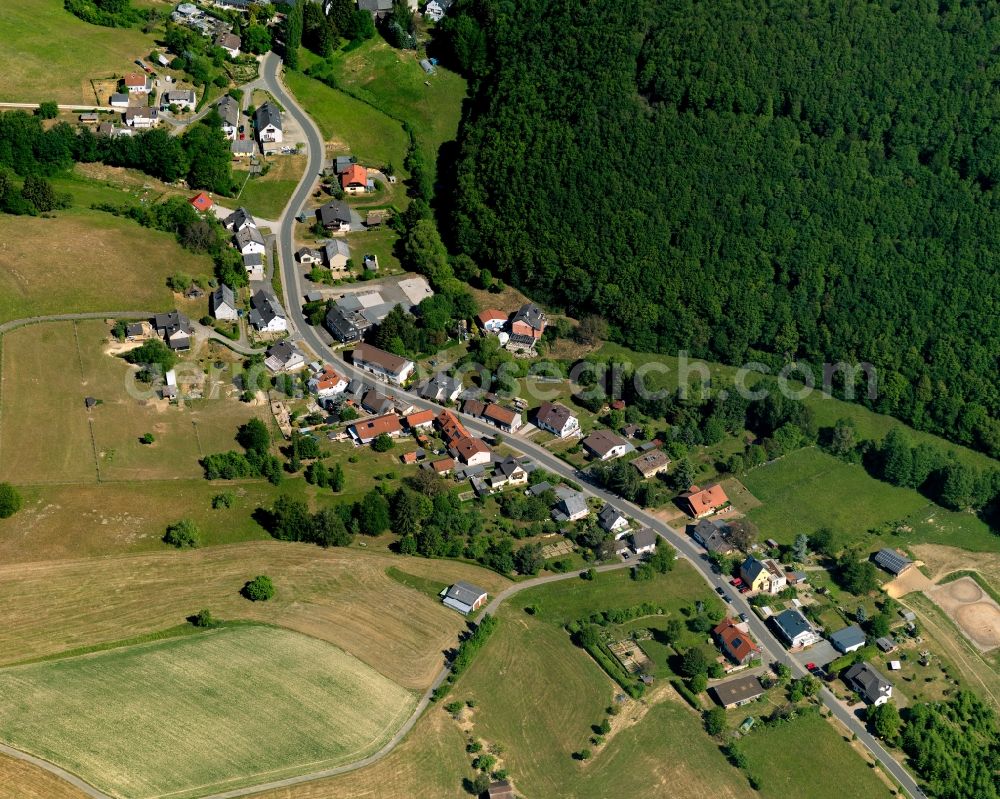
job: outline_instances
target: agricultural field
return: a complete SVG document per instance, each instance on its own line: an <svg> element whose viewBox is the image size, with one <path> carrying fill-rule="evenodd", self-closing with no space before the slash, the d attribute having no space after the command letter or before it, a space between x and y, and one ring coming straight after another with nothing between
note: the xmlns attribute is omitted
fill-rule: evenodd
<svg viewBox="0 0 1000 799"><path fill-rule="evenodd" d="M143 228L131 221L99 212L79 209L57 213L56 218L0 216L0 322L40 315L93 311L166 310L172 307L171 293L165 285L166 277L176 272L207 277L213 272L211 259L185 251L170 234Z"/></svg>
<svg viewBox="0 0 1000 799"><path fill-rule="evenodd" d="M437 561L366 552L361 546L325 550L315 546L268 540L179 551L0 565L0 602L5 608L6 623L0 631L0 663L7 665L166 630L183 623L187 616L205 607L221 619L257 621L285 627L337 645L405 688L424 690L442 665L441 652L453 646L458 633L465 628L465 619L425 593L397 582L385 573L390 566L400 566L415 577L450 582L462 579L481 585L492 594L511 584L509 580L487 570L456 561ZM265 603L249 603L238 594L245 581L258 574L269 574L278 589L275 598Z"/></svg>
<svg viewBox="0 0 1000 799"><path fill-rule="evenodd" d="M258 217L269 220L277 220L286 206L304 171L307 157L303 155L281 155L270 157L270 168L266 174L248 179L237 198L220 200L224 205L234 207L241 206L245 207ZM241 183L248 174L246 170L234 169L234 178ZM298 209L292 209L294 214Z"/></svg>
<svg viewBox="0 0 1000 799"><path fill-rule="evenodd" d="M45 770L32 764L0 754L0 799L86 799L86 794Z"/></svg>
<svg viewBox="0 0 1000 799"><path fill-rule="evenodd" d="M283 76L286 85L304 109L315 121L327 142L329 152L353 154L365 166L380 166L391 162L399 176L406 177L403 163L409 143L400 123L362 102L298 72L289 71Z"/></svg>
<svg viewBox="0 0 1000 799"><path fill-rule="evenodd" d="M145 58L154 46L154 36L145 34L138 29L112 29L87 24L66 11L61 0L23 0L0 3L0 28L3 32L3 46L0 50L0 101L33 102L55 100L61 103L95 103L96 99L91 80L124 75L137 57Z"/></svg>
<svg viewBox="0 0 1000 799"><path fill-rule="evenodd" d="M839 799L846 796L887 797L895 795L889 784L878 777L861 756L851 748L829 722L816 715L808 715L774 727L754 729L739 742L749 761L749 772L759 778L761 784L759 795L768 799L781 799L807 790L810 799Z"/></svg>
<svg viewBox="0 0 1000 799"><path fill-rule="evenodd" d="M310 637L268 627L239 626L58 660L0 670L0 739L57 763L115 795L133 797L175 796L179 799L353 761L379 749L411 713L417 697L342 650Z"/></svg>
<svg viewBox="0 0 1000 799"><path fill-rule="evenodd" d="M760 528L763 534L784 543L791 543L799 532L810 533L825 525L839 534L843 544L858 543L873 549L884 541L884 531L869 536L869 531L897 524L911 529L889 539L890 545L897 546L920 542L945 543L976 551L996 550L996 537L986 524L971 514L950 512L932 503L914 490L896 487L873 478L859 465L848 464L815 448L808 448L791 453L768 465L753 470L742 478L748 490L764 504L750 510L748 515Z"/></svg>

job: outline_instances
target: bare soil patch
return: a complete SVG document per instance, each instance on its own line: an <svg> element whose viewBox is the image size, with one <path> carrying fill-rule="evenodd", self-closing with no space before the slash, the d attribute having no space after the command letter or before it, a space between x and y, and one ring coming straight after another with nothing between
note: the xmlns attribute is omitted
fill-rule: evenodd
<svg viewBox="0 0 1000 799"><path fill-rule="evenodd" d="M936 588L927 593L952 619L969 639L982 651L986 652L1000 646L1000 606L969 577L964 577Z"/></svg>

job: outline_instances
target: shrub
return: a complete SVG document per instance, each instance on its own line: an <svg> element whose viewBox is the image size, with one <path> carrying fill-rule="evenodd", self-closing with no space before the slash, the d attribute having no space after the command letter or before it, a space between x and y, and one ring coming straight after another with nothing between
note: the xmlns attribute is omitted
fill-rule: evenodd
<svg viewBox="0 0 1000 799"><path fill-rule="evenodd" d="M154 443L156 437L151 433L147 432L141 436L139 440L141 444L148 445Z"/></svg>
<svg viewBox="0 0 1000 799"><path fill-rule="evenodd" d="M0 518L8 518L18 511L22 505L22 500L20 494L13 486L8 483L0 483Z"/></svg>
<svg viewBox="0 0 1000 799"><path fill-rule="evenodd" d="M211 503L212 509L226 509L231 508L236 498L232 492L224 492L213 496Z"/></svg>
<svg viewBox="0 0 1000 799"><path fill-rule="evenodd" d="M241 593L244 597L252 601L266 601L272 598L276 592L272 581L267 575L259 575L242 586Z"/></svg>
<svg viewBox="0 0 1000 799"><path fill-rule="evenodd" d="M190 617L189 620L193 626L201 628L210 628L218 626L219 622L216 620L208 609L202 609L196 614Z"/></svg>
<svg viewBox="0 0 1000 799"><path fill-rule="evenodd" d="M200 533L196 525L190 519L183 519L168 526L163 537L164 542L178 548L190 547L194 548L200 545Z"/></svg>

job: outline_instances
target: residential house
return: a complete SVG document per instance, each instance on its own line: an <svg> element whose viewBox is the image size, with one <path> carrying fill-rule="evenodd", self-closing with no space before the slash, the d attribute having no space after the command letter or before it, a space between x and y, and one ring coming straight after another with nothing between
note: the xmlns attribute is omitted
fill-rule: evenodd
<svg viewBox="0 0 1000 799"><path fill-rule="evenodd" d="M444 604L462 613L467 614L479 609L487 600L487 592L479 587L464 581L459 581L444 590L441 594Z"/></svg>
<svg viewBox="0 0 1000 799"><path fill-rule="evenodd" d="M585 498L583 494L575 491L571 491L558 502L552 512L552 517L556 522L575 521L585 518L589 515L590 511Z"/></svg>
<svg viewBox="0 0 1000 799"><path fill-rule="evenodd" d="M671 462L668 456L661 450L653 449L632 460L631 463L643 478L651 478L659 474L668 470Z"/></svg>
<svg viewBox="0 0 1000 799"><path fill-rule="evenodd" d="M528 303L519 308L511 320L511 344L526 347L533 347L541 338L546 325L546 317L539 307L533 303Z"/></svg>
<svg viewBox="0 0 1000 799"><path fill-rule="evenodd" d="M739 665L745 665L754 658L760 657L760 650L747 633L732 619L726 618L712 630L713 635L720 648L732 661Z"/></svg>
<svg viewBox="0 0 1000 799"><path fill-rule="evenodd" d="M463 401L462 406L462 412L475 418L481 418L486 410L487 404L477 399L470 398Z"/></svg>
<svg viewBox="0 0 1000 799"><path fill-rule="evenodd" d="M266 245L263 237L259 230L255 227L245 227L237 232L234 237L236 247L242 255L256 254L263 255L266 251Z"/></svg>
<svg viewBox="0 0 1000 799"><path fill-rule="evenodd" d="M197 98L194 90L169 90L161 94L160 101L160 106L161 110L168 110L173 106L182 111L194 110L197 103Z"/></svg>
<svg viewBox="0 0 1000 799"><path fill-rule="evenodd" d="M602 429L593 432L582 440L582 445L591 457L604 461L616 458L634 450L634 445L610 430Z"/></svg>
<svg viewBox="0 0 1000 799"><path fill-rule="evenodd" d="M643 428L637 424L633 423L629 423L622 428L622 434L627 438L633 439L641 437L643 433Z"/></svg>
<svg viewBox="0 0 1000 799"><path fill-rule="evenodd" d="M398 417L393 413L382 416L356 422L349 427L348 431L352 438L361 444L366 445L370 443L377 437L383 434L393 437L398 437L403 431Z"/></svg>
<svg viewBox="0 0 1000 799"><path fill-rule="evenodd" d="M238 135L239 122L240 116L240 104L233 97L226 95L216 104L216 108L222 120L221 124L223 132L229 140L236 140Z"/></svg>
<svg viewBox="0 0 1000 799"><path fill-rule="evenodd" d="M270 333L279 333L288 330L287 320L283 308L275 296L262 289L256 292L251 298L251 310L248 316L250 324L259 331Z"/></svg>
<svg viewBox="0 0 1000 799"><path fill-rule="evenodd" d="M127 340L131 342L138 341L145 341L152 337L154 331L152 325L146 321L127 323L125 334Z"/></svg>
<svg viewBox="0 0 1000 799"><path fill-rule="evenodd" d="M122 110L126 109L129 105L129 95L126 93L113 93L110 97L110 105L114 108Z"/></svg>
<svg viewBox="0 0 1000 799"><path fill-rule="evenodd" d="M912 561L900 553L896 550L888 548L884 548L876 552L873 558L874 562L880 567L894 575L900 575L912 566Z"/></svg>
<svg viewBox="0 0 1000 799"><path fill-rule="evenodd" d="M802 648L818 642L820 638L809 622L798 609L789 609L771 617L777 632L790 649Z"/></svg>
<svg viewBox="0 0 1000 799"><path fill-rule="evenodd" d="M429 467L439 475L443 476L449 474L454 468L456 463L454 459L449 457L433 461Z"/></svg>
<svg viewBox="0 0 1000 799"><path fill-rule="evenodd" d="M562 439L577 434L580 429L579 420L566 406L559 403L543 402L535 412L535 424L540 429L552 433Z"/></svg>
<svg viewBox="0 0 1000 799"><path fill-rule="evenodd" d="M759 560L750 555L742 564L740 568L740 577L752 591L774 595L780 593L787 585L784 569L777 562L772 559Z"/></svg>
<svg viewBox="0 0 1000 799"><path fill-rule="evenodd" d="M446 402L455 401L462 389L461 382L443 372L440 372L426 381L420 388L419 393L422 398L437 402Z"/></svg>
<svg viewBox="0 0 1000 799"><path fill-rule="evenodd" d="M439 428L446 443L450 446L457 441L464 438L471 437L469 432L452 411L445 409L438 414L436 421Z"/></svg>
<svg viewBox="0 0 1000 799"><path fill-rule="evenodd" d="M494 403L490 403L486 407L483 413L484 420L505 432L510 433L514 433L521 427L522 423L521 414L510 409L501 406Z"/></svg>
<svg viewBox="0 0 1000 799"><path fill-rule="evenodd" d="M709 552L714 552L721 555L731 554L737 550L729 541L728 537L729 531L728 525L720 521L712 521L705 519L700 519L697 524L689 527L690 535Z"/></svg>
<svg viewBox="0 0 1000 799"><path fill-rule="evenodd" d="M226 217L223 221L223 226L234 234L248 228L256 228L257 224L251 213L245 207L240 207Z"/></svg>
<svg viewBox="0 0 1000 799"><path fill-rule="evenodd" d="M703 518L729 506L729 500L722 486L718 484L712 484L703 489L695 485L679 496L678 501L682 509L694 518Z"/></svg>
<svg viewBox="0 0 1000 799"><path fill-rule="evenodd" d="M372 326L372 322L363 315L360 311L347 309L340 305L334 303L327 311L324 324L328 331L341 343L352 343L361 341L366 331Z"/></svg>
<svg viewBox="0 0 1000 799"><path fill-rule="evenodd" d="M212 198L205 192L200 192L196 195L189 199L189 203L198 211L203 213L209 211L214 204Z"/></svg>
<svg viewBox="0 0 1000 799"><path fill-rule="evenodd" d="M250 281L255 281L259 282L264 280L264 266L263 255L257 252L253 252L243 255L243 263Z"/></svg>
<svg viewBox="0 0 1000 799"><path fill-rule="evenodd" d="M347 380L337 372L330 365L325 365L322 370L311 377L307 384L310 391L320 399L328 399L344 392L348 384Z"/></svg>
<svg viewBox="0 0 1000 799"><path fill-rule="evenodd" d="M455 441L451 446L450 450L454 457L467 465L477 465L489 463L492 459L491 449L481 440L471 436L466 436Z"/></svg>
<svg viewBox="0 0 1000 799"><path fill-rule="evenodd" d="M159 313L154 316L153 326L158 334L162 337L171 350L185 350L190 348L193 329L189 319L183 314L176 310L168 313Z"/></svg>
<svg viewBox="0 0 1000 799"><path fill-rule="evenodd" d="M228 321L234 321L238 319L238 307L236 301L235 294L231 288L225 284L221 284L212 292L211 299L211 308L213 316L217 319Z"/></svg>
<svg viewBox="0 0 1000 799"><path fill-rule="evenodd" d="M257 138L263 152L268 153L276 151L283 140L283 134L280 109L272 102L268 101L256 109L254 116L254 122Z"/></svg>
<svg viewBox="0 0 1000 799"><path fill-rule="evenodd" d="M327 266L332 270L342 271L347 269L348 263L351 257L350 247L344 239L333 239L324 243L324 255Z"/></svg>
<svg viewBox="0 0 1000 799"><path fill-rule="evenodd" d="M615 534L615 538L620 538L628 532L630 525L629 518L617 508L610 504L605 504L597 516L599 526L607 532Z"/></svg>
<svg viewBox="0 0 1000 799"><path fill-rule="evenodd" d="M429 428L433 425L435 418L434 410L423 410L406 416L404 420L408 429L412 431Z"/></svg>
<svg viewBox="0 0 1000 799"><path fill-rule="evenodd" d="M334 199L322 206L316 211L318 220L325 229L335 232L351 232L351 214L349 206L341 200Z"/></svg>
<svg viewBox="0 0 1000 799"><path fill-rule="evenodd" d="M476 320L480 328L487 333L498 333L502 331L506 325L508 318L508 314L496 309L487 309L477 315Z"/></svg>
<svg viewBox="0 0 1000 799"><path fill-rule="evenodd" d="M367 344L359 344L352 352L353 363L360 368L382 379L400 386L407 381L415 368L414 362Z"/></svg>
<svg viewBox="0 0 1000 799"><path fill-rule="evenodd" d="M892 695L893 685L876 669L868 662L854 664L844 675L844 682L859 694L868 705L878 706L888 702Z"/></svg>
<svg viewBox="0 0 1000 799"><path fill-rule="evenodd" d="M341 187L345 193L354 195L366 192L368 184L367 171L364 167L356 163L352 163L339 175Z"/></svg>
<svg viewBox="0 0 1000 799"><path fill-rule="evenodd" d="M132 128L143 129L150 128L156 125L158 121L158 109L146 106L131 106L125 110L124 119L126 125Z"/></svg>
<svg viewBox="0 0 1000 799"><path fill-rule="evenodd" d="M242 138L244 139L236 139L232 141L230 147L231 153L234 159L239 159L253 157L255 150L255 145L252 139Z"/></svg>
<svg viewBox="0 0 1000 799"><path fill-rule="evenodd" d="M395 411L395 397L385 394L383 390L379 387L374 387L363 395L361 402L362 409L374 415L383 415Z"/></svg>
<svg viewBox="0 0 1000 799"><path fill-rule="evenodd" d="M745 705L761 697L766 692L758 676L748 675L714 686L710 690L715 696L718 703L728 710Z"/></svg>
<svg viewBox="0 0 1000 799"><path fill-rule="evenodd" d="M230 32L220 33L216 38L214 43L216 47L222 48L230 57L235 58L239 56L242 43L240 37Z"/></svg>
<svg viewBox="0 0 1000 799"><path fill-rule="evenodd" d="M130 73L125 75L124 82L124 87L128 94L148 94L151 88L148 76L144 73Z"/></svg>
<svg viewBox="0 0 1000 799"><path fill-rule="evenodd" d="M323 253L316 249L308 247L301 247L295 254L296 259L303 265L313 265L323 263Z"/></svg>
<svg viewBox="0 0 1000 799"><path fill-rule="evenodd" d="M856 651L862 647L866 641L866 635L859 625L855 624L837 631L829 635L829 640L836 650L844 654Z"/></svg>
<svg viewBox="0 0 1000 799"><path fill-rule="evenodd" d="M493 475L490 479L490 484L491 488L496 489L508 486L526 485L528 478L528 473L514 457L509 456L496 464Z"/></svg>
<svg viewBox="0 0 1000 799"><path fill-rule="evenodd" d="M275 343L266 350L264 364L272 372L290 372L305 368L305 357L303 353L285 339Z"/></svg>
<svg viewBox="0 0 1000 799"><path fill-rule="evenodd" d="M367 11L371 13L373 19L382 20L392 12L393 5L392 0L357 0L357 6L359 10Z"/></svg>
<svg viewBox="0 0 1000 799"><path fill-rule="evenodd" d="M426 5L423 12L425 17L431 21L438 22L445 16L445 9L439 4L438 0L431 0Z"/></svg>
<svg viewBox="0 0 1000 799"><path fill-rule="evenodd" d="M643 528L631 534L632 547L636 554L640 556L653 553L657 546L659 539L658 534L650 528Z"/></svg>

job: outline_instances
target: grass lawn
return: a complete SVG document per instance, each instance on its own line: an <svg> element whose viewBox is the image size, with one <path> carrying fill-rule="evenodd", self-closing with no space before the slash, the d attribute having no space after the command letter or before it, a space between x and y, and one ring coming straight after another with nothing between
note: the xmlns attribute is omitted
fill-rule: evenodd
<svg viewBox="0 0 1000 799"><path fill-rule="evenodd" d="M348 52L337 52L334 56L334 72L338 85L398 118L406 119L414 127L420 147L434 175L438 152L443 143L455 140L460 120L462 103L466 95L466 81L459 75L439 66L434 75L425 75L416 53L393 49L379 36Z"/></svg>
<svg viewBox="0 0 1000 799"><path fill-rule="evenodd" d="M398 241L398 234L386 225L380 230L367 231L349 234L346 238L352 252L352 256L356 269L360 267L362 257L366 254L376 254L379 265L379 276L390 274L401 273L403 269L395 252L395 248Z"/></svg>
<svg viewBox="0 0 1000 799"><path fill-rule="evenodd" d="M292 632L264 626L230 628L0 671L0 694L6 698L0 710L0 738L67 767L93 784L130 797L186 797L348 762L377 750L406 718L415 703L414 695L335 646Z"/></svg>
<svg viewBox="0 0 1000 799"><path fill-rule="evenodd" d="M889 797L893 794L888 787L850 747L828 722L817 715L809 715L775 727L755 729L739 743L750 761L750 772L760 778L761 784L759 795L768 799L779 799L800 794L806 784L809 799L840 799L844 797Z"/></svg>
<svg viewBox="0 0 1000 799"><path fill-rule="evenodd" d="M288 70L284 77L286 84L306 111L315 120L332 151L336 153L354 154L365 166L380 166L391 162L400 176L406 177L402 165L408 145L408 140L400 124L379 111L364 103L300 73Z"/></svg>
<svg viewBox="0 0 1000 799"><path fill-rule="evenodd" d="M171 234L144 228L131 221L95 211L79 209L57 213L55 218L0 216L0 314L0 322L38 315L95 311L166 310L172 307L172 295L165 285L166 278L176 272L207 277L212 274L212 262L207 256L194 254L182 249Z"/></svg>
<svg viewBox="0 0 1000 799"><path fill-rule="evenodd" d="M265 175L251 178L246 182L238 198L222 202L246 207L254 214L264 219L277 220L286 206L304 171L306 159L305 155L281 155L269 157L271 167ZM234 169L234 176L241 184L247 174L245 170Z"/></svg>
<svg viewBox="0 0 1000 799"><path fill-rule="evenodd" d="M386 572L388 576L401 584L423 593L430 597L435 598L439 597L442 590L448 587L448 584L437 580L420 577L410 574L396 567L390 567Z"/></svg>
<svg viewBox="0 0 1000 799"><path fill-rule="evenodd" d="M90 80L116 75L121 76L132 68L134 59L146 57L154 45L154 36L144 34L138 29L113 29L91 25L79 19L64 9L62 0L25 0L0 3L0 29L3 33L3 45L0 49L0 100L28 102L55 100L61 103L96 103L96 98Z"/></svg>
<svg viewBox="0 0 1000 799"><path fill-rule="evenodd" d="M782 543L791 543L799 532L810 533L825 525L840 534L842 543L861 543L873 549L886 540L884 526L897 523L913 530L888 539L893 546L927 542L942 543L978 551L996 550L996 537L986 524L973 515L949 512L930 502L916 491L893 486L869 476L860 465L847 464L813 447L797 451L771 464L753 470L742 478L746 488L764 504L749 511L749 516L760 528L764 537L772 537Z"/></svg>

